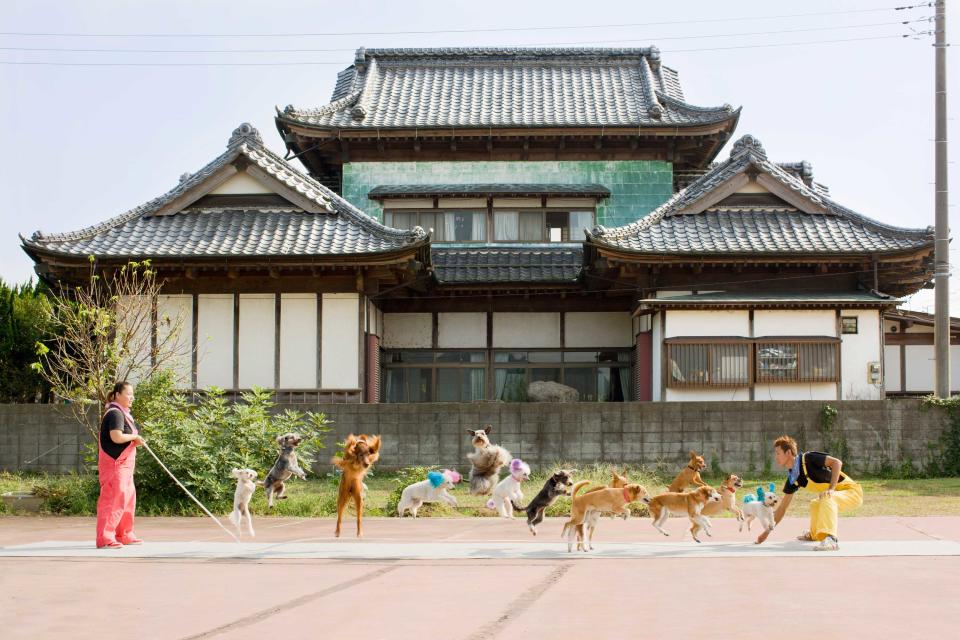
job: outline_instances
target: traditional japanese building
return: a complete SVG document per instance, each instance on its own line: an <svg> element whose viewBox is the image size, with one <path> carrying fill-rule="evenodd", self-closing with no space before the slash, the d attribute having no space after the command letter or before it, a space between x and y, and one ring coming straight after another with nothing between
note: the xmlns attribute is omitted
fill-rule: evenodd
<svg viewBox="0 0 960 640"><path fill-rule="evenodd" d="M195 355L179 364L185 387L276 388L279 397L351 402L524 401L530 381L554 381L575 388L583 401L815 398L881 398L884 393L884 333L880 315L932 280L933 230L903 229L881 224L833 202L808 163L776 164L750 135L739 139L727 160L713 162L736 128L739 108L694 106L685 101L677 76L651 49L359 49L353 65L340 73L329 105L317 108L285 107L275 118L288 159L270 151L249 124L236 128L224 153L161 197L89 229L63 234L35 234L22 242L45 280L80 280L93 254L104 269L147 256L167 282L158 317L175 313L185 318Z"/></svg>

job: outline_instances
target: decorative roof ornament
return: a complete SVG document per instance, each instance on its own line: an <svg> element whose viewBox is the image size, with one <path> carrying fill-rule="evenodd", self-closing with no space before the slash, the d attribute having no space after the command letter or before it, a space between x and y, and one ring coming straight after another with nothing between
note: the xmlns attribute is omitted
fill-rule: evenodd
<svg viewBox="0 0 960 640"><path fill-rule="evenodd" d="M750 134L746 134L734 143L731 153L731 157L738 155L746 151L750 151L766 159L766 152L759 140Z"/></svg>
<svg viewBox="0 0 960 640"><path fill-rule="evenodd" d="M367 114L365 109L359 105L355 105L351 110L351 117L355 120L359 121L364 119Z"/></svg>
<svg viewBox="0 0 960 640"><path fill-rule="evenodd" d="M263 145L263 141L257 129L248 123L242 123L233 131L228 144L229 147L241 144L245 142L253 142L259 145Z"/></svg>
<svg viewBox="0 0 960 640"><path fill-rule="evenodd" d="M179 183L182 184L189 180L192 176L192 175L194 175L189 172L184 172L186 173L181 174L179 178Z"/></svg>
<svg viewBox="0 0 960 640"><path fill-rule="evenodd" d="M653 104L649 106L648 111L649 116L656 119L660 119L663 113L663 109L660 104Z"/></svg>
<svg viewBox="0 0 960 640"><path fill-rule="evenodd" d="M295 107L291 104L289 104L284 107L283 112L283 113L288 114L294 113L296 111Z"/></svg>
<svg viewBox="0 0 960 640"><path fill-rule="evenodd" d="M361 47L356 50L355 56L354 65L359 71L363 71L366 66L366 51L365 47Z"/></svg>

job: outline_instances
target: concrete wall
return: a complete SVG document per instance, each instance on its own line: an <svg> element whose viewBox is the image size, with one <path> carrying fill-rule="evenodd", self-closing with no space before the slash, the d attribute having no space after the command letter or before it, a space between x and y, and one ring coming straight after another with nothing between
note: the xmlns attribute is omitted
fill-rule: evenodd
<svg viewBox="0 0 960 640"><path fill-rule="evenodd" d="M382 209L379 202L368 199L367 194L377 185L464 183L477 184L496 183L601 184L610 190L611 196L598 202L596 223L608 226L618 226L635 221L670 198L673 193L672 164L661 161L501 161L439 162L374 162L346 163L343 168L343 197L382 222Z"/></svg>
<svg viewBox="0 0 960 640"><path fill-rule="evenodd" d="M782 433L793 434L804 448L829 448L818 432L823 401L777 401L746 403L731 402L564 404L482 402L457 404L298 404L284 407L325 412L333 422L329 446L351 432L375 433L384 436L384 447L379 468L388 469L414 465L441 465L467 471L466 455L471 449L465 430L488 424L493 425L493 440L537 469L561 461L578 466L601 462L662 467L671 470L686 462L686 452L691 449L703 452L709 462L719 464L724 470L744 473L762 470L770 460L771 441ZM894 399L882 401L850 401L830 402L839 412L834 432L845 437L849 451L845 464L854 472L876 469L885 463L898 464L907 458L920 465L930 461L930 446L937 447L944 420L938 410L922 411L919 399ZM73 470L79 468L82 446L92 438L65 413L50 405L0 405L0 469ZM30 466L23 463L57 444L62 446Z"/></svg>

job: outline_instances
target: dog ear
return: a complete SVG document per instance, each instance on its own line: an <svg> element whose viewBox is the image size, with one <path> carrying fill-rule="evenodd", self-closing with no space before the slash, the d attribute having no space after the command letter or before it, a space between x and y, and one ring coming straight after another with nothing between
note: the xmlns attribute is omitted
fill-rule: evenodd
<svg viewBox="0 0 960 640"><path fill-rule="evenodd" d="M372 436L368 442L369 450L371 454L377 454L381 445L381 435L376 435Z"/></svg>
<svg viewBox="0 0 960 640"><path fill-rule="evenodd" d="M283 441L285 437L285 434L284 434L276 437L275 440L278 444L282 444Z"/></svg>
<svg viewBox="0 0 960 640"><path fill-rule="evenodd" d="M475 430L469 429L465 429L466 432L472 436L476 435L475 434Z"/></svg>
<svg viewBox="0 0 960 640"><path fill-rule="evenodd" d="M691 450L689 452L689 457L692 459L694 459L699 456L698 455L695 451Z"/></svg>
<svg viewBox="0 0 960 640"><path fill-rule="evenodd" d="M485 433L489 435L492 431L493 429L491 425L487 425L483 430Z"/></svg>
<svg viewBox="0 0 960 640"><path fill-rule="evenodd" d="M237 468L233 468L230 473L231 477L235 478L239 478L240 476L240 472L241 470Z"/></svg>

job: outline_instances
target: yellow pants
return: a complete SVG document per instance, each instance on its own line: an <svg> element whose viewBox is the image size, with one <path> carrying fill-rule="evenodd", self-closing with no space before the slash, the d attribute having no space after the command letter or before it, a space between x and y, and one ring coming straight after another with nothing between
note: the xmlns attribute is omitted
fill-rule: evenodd
<svg viewBox="0 0 960 640"><path fill-rule="evenodd" d="M845 480L837 485L831 497L825 498L816 497L810 504L810 534L813 540L820 541L829 536L837 537L838 517L839 512L847 511L861 506L863 502L863 490L861 485L851 480ZM829 483L817 483L809 482L804 489L818 494L829 489Z"/></svg>

